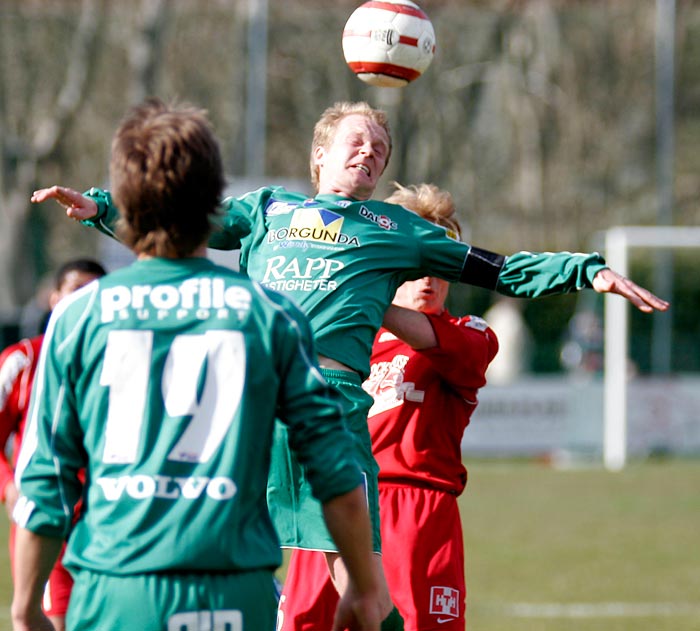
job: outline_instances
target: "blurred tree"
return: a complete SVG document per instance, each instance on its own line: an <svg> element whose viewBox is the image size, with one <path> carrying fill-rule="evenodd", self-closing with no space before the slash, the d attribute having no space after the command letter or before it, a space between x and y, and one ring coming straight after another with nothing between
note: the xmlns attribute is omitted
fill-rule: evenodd
<svg viewBox="0 0 700 631"><path fill-rule="evenodd" d="M422 78L403 89L375 89L358 81L342 60L341 37L343 25L360 0L296 0L292 2L269 2L266 180L308 179L308 156L313 126L321 111L335 101L363 99L388 110L394 132L395 152L378 194L388 193L391 179L407 183L430 181L453 192L463 224L469 225L472 243L506 253L516 250L590 249L593 234L617 224L654 224L656 216L654 121L654 3L634 0L575 1L547 0L419 0L435 26L438 53ZM51 204L30 209L27 200L33 187L60 182L79 188L106 183L110 135L129 104L151 94L207 107L221 141L228 174L242 176L246 96L248 0L51 0L4 0L0 5L0 214L0 310L16 308L27 300L37 283L34 267L53 267L66 253L95 254L96 235L69 222ZM677 14L678 49L676 222L685 226L700 223L700 160L697 156L700 102L700 7L697 0L679 0ZM555 327L562 317L536 318ZM22 236L29 228L39 233L29 241ZM547 309L558 303L571 310L571 303L546 301ZM68 92L69 77L78 84Z"/></svg>
<svg viewBox="0 0 700 631"><path fill-rule="evenodd" d="M104 0L83 0L75 20L65 22L71 29L58 33L41 20L28 21L26 17L40 17L43 3L31 2L2 7L4 15L0 23L0 37L4 52L0 69L0 83L4 87L0 104L0 205L0 269L5 270L0 276L0 311L12 310L27 293L22 286L35 280L32 260L22 255L30 210L27 197L37 182L37 173L40 167L55 159L85 99L99 44L98 34L104 11ZM53 55L45 67L53 77L39 71L37 43L50 46L55 53L60 49L53 46L57 37L66 41L60 59ZM33 23L34 29L26 28Z"/></svg>
<svg viewBox="0 0 700 631"><path fill-rule="evenodd" d="M136 26L128 48L128 55L131 74L130 103L140 103L148 97L156 94L158 85L158 73L162 70L163 62L163 52L167 22L170 15L168 0L148 0L142 2L140 23Z"/></svg>
<svg viewBox="0 0 700 631"><path fill-rule="evenodd" d="M39 185L45 185L44 173L64 174L76 149L67 146L74 141L75 127L87 146L92 145L92 128L86 123L85 112L96 103L93 92L102 53L110 45L106 26L109 16L107 0L64 1L51 12L40 2L18 3L3 7L4 17L2 21L3 50L1 70L4 97L0 102L0 116L2 167L0 179L0 267L10 273L0 274L0 312L10 312L29 298L42 273L67 256L64 251L54 258L46 252L53 226L60 226L45 212L31 206L28 201L31 191ZM157 92L158 75L163 66L162 51L170 4L164 0L139 0L129 13L135 21L123 41L128 70L125 104L137 102ZM36 42L41 43L55 54L36 57ZM83 147L78 147L88 158L106 164L105 156L96 156ZM101 126L98 132L108 138ZM61 214L51 209L55 218Z"/></svg>

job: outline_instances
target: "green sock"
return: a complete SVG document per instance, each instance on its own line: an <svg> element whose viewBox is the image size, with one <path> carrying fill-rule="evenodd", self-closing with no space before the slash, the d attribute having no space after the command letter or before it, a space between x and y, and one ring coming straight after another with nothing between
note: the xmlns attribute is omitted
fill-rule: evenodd
<svg viewBox="0 0 700 631"><path fill-rule="evenodd" d="M381 631L403 631L404 628L403 619L395 606L394 607L388 616L382 622L380 627Z"/></svg>

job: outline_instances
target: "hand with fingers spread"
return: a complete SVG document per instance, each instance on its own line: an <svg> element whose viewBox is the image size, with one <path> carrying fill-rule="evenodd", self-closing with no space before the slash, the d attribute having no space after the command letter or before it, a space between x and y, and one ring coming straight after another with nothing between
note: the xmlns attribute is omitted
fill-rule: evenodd
<svg viewBox="0 0 700 631"><path fill-rule="evenodd" d="M646 313L650 313L654 310L665 311L670 307L668 302L656 296L649 291L609 268L605 268L598 272L594 278L592 284L594 290L599 293L614 293L620 295L628 300L641 311Z"/></svg>
<svg viewBox="0 0 700 631"><path fill-rule="evenodd" d="M62 206L66 209L66 215L78 221L89 219L97 214L97 205L94 200L84 196L79 192L70 188L55 185L51 187L40 189L34 192L31 197L31 202L36 203L40 203L50 199L54 199Z"/></svg>

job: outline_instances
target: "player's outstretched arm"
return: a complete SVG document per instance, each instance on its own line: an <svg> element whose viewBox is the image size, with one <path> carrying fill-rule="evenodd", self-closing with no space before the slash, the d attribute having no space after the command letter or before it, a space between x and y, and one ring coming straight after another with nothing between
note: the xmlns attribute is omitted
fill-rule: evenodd
<svg viewBox="0 0 700 631"><path fill-rule="evenodd" d="M54 186L37 190L32 195L30 200L34 203L40 203L50 199L54 199L62 206L66 209L66 215L71 218L80 221L93 217L98 213L98 208L95 201L70 188L54 185Z"/></svg>
<svg viewBox="0 0 700 631"><path fill-rule="evenodd" d="M669 303L656 296L649 291L609 268L606 268L599 271L595 276L592 282L593 289L599 293L614 293L620 295L628 300L641 311L649 313L654 310L665 311L669 308Z"/></svg>

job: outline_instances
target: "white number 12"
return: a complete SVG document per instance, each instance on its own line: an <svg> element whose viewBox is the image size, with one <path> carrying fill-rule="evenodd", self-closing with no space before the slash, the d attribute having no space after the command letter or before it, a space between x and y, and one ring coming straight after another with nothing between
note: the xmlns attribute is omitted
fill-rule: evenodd
<svg viewBox="0 0 700 631"><path fill-rule="evenodd" d="M173 340L166 359L161 380L161 387L166 413L172 417L192 416L191 420L168 456L169 460L187 462L207 462L222 442L240 404L245 379L246 355L243 334L239 331L208 331L203 334L178 336ZM119 330L109 332L99 384L110 387L103 462L108 463L132 463L136 460L145 412L153 346L153 331ZM206 365L201 398L197 398L200 377L205 360Z"/></svg>

